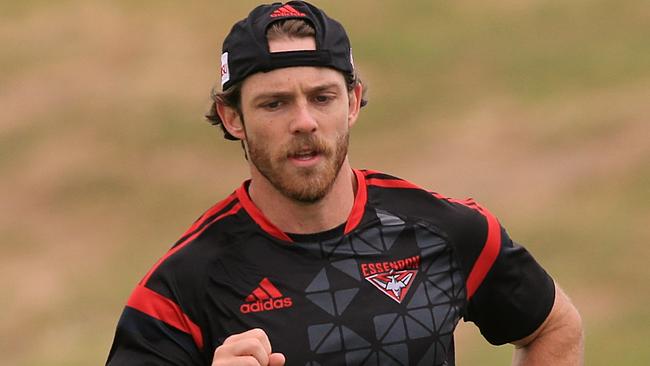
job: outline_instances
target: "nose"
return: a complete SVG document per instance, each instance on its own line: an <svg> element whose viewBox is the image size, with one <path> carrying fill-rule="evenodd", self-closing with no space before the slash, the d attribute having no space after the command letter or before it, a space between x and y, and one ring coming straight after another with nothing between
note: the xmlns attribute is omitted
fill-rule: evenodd
<svg viewBox="0 0 650 366"><path fill-rule="evenodd" d="M312 110L310 110L308 103L304 102L296 103L295 112L290 127L292 134L313 133L317 130L318 126L318 122L314 116Z"/></svg>

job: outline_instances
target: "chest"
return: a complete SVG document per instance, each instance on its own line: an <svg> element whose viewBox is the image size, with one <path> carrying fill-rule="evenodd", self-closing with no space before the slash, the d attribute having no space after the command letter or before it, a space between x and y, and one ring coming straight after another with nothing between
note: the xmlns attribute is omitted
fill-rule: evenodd
<svg viewBox="0 0 650 366"><path fill-rule="evenodd" d="M275 350L286 354L288 364L334 364L339 365L382 364L408 365L412 364L443 365L453 359L453 332L465 305L464 281L454 259L450 245L432 229L423 224L408 224L396 218L385 224L374 225L341 238L320 242L294 244L291 248L278 247L276 243L257 243L257 247L237 252L224 265L230 267L230 276L213 277L208 295L211 306L205 325L216 347L226 336L256 327L264 328Z"/></svg>

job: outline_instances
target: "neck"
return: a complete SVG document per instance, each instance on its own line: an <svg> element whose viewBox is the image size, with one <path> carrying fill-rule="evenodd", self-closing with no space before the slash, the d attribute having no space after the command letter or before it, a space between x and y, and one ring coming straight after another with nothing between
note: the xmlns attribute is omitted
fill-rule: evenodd
<svg viewBox="0 0 650 366"><path fill-rule="evenodd" d="M249 190L251 199L264 215L276 226L281 230L288 233L305 234L315 233L331 229L344 223L353 207L356 183L355 176L346 158L329 192L319 201L312 203L304 203L287 197L277 190L258 172L253 172Z"/></svg>

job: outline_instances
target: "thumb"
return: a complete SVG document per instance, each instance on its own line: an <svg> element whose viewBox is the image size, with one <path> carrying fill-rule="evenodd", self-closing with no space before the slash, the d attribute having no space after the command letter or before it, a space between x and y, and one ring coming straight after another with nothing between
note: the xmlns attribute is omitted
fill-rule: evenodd
<svg viewBox="0 0 650 366"><path fill-rule="evenodd" d="M286 361L285 356L281 353L273 353L269 355L269 366L284 366Z"/></svg>

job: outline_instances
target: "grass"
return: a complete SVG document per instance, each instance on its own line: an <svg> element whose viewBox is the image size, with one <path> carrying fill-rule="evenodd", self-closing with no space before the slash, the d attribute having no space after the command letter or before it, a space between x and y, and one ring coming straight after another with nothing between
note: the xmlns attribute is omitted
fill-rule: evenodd
<svg viewBox="0 0 650 366"><path fill-rule="evenodd" d="M347 26L353 42L356 62L370 87L370 101L354 131L351 157L355 166L385 170L446 194L473 196L493 210L517 240L525 243L565 288L583 313L587 332L587 365L644 365L650 362L647 348L650 292L646 287L650 208L650 153L646 142L650 70L650 14L644 0L596 0L524 2L409 1L408 7L398 2L360 0L354 3L324 2L323 6ZM135 283L202 211L231 191L248 175L239 144L221 141L219 132L202 120L208 92L216 76L220 42L234 20L242 18L256 2L195 2L191 4L145 1L85 2L70 0L53 5L42 1L4 2L0 9L0 69L0 203L0 246L3 250L0 285L3 291L1 333L15 335L9 343L0 345L0 363L16 365L70 365L101 364L105 359L121 307ZM457 341L458 365L504 365L510 361L510 347L495 348L483 342L472 325L463 325Z"/></svg>

